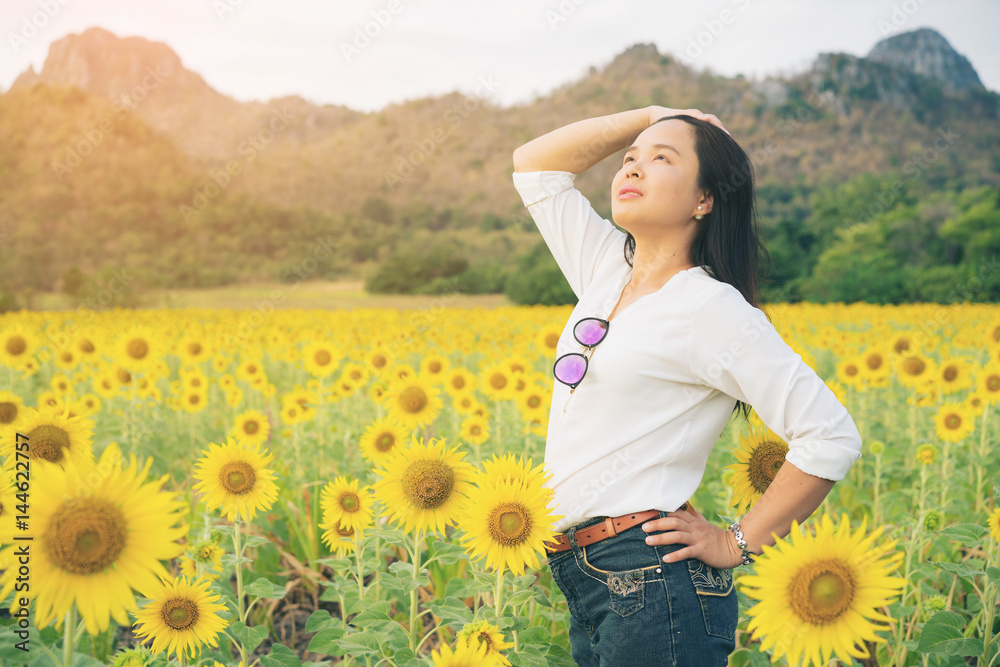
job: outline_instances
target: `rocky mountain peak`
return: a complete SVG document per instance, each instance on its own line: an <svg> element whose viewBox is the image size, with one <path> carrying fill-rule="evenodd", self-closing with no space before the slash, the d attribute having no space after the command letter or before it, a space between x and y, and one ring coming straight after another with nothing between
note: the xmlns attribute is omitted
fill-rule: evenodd
<svg viewBox="0 0 1000 667"><path fill-rule="evenodd" d="M968 59L955 51L945 37L935 30L928 28L922 28L883 39L874 46L866 57L870 60L901 68L939 80L944 91L949 94L955 94L970 88L983 88L983 84Z"/></svg>

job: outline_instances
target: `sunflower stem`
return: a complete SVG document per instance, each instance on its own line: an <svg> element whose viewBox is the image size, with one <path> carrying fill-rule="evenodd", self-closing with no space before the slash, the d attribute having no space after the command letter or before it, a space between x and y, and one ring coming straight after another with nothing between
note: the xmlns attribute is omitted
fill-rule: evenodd
<svg viewBox="0 0 1000 667"><path fill-rule="evenodd" d="M502 567L497 569L497 580L494 595L494 605L496 609L498 620L502 617L503 607L503 601L502 597L503 589L503 580L504 570Z"/></svg>
<svg viewBox="0 0 1000 667"><path fill-rule="evenodd" d="M981 427L981 434L979 446L978 458L980 465L976 466L975 509L978 513L981 507L985 512L986 508L986 503L980 490L983 483L983 467L982 462L987 461L986 435L987 421L991 406L988 404L984 406Z"/></svg>
<svg viewBox="0 0 1000 667"><path fill-rule="evenodd" d="M875 473L873 505L873 526L879 525L880 517L880 508L879 504L880 496L881 468L881 454L875 454Z"/></svg>
<svg viewBox="0 0 1000 667"><path fill-rule="evenodd" d="M76 605L71 603L65 621L65 636L63 648L63 663L64 667L73 667L73 658L75 643L75 632L77 623L76 616Z"/></svg>
<svg viewBox="0 0 1000 667"><path fill-rule="evenodd" d="M993 636L992 630L996 604L996 597L998 586L987 578L985 585L984 608L986 615L984 626L984 650L979 662L987 667L992 664L991 659L991 655ZM992 559L996 565L1000 565L1000 542L997 542L997 548Z"/></svg>
<svg viewBox="0 0 1000 667"><path fill-rule="evenodd" d="M419 584L410 591L410 622L409 647L416 656L417 646L417 619L418 593ZM413 566L413 575L415 580L419 578L420 570L420 559L422 539L422 529L418 526L415 530L412 556Z"/></svg>
<svg viewBox="0 0 1000 667"><path fill-rule="evenodd" d="M242 576L242 553L240 538L240 522L238 518L234 522L234 538L235 564L237 583L237 599L239 618L240 622L245 625L245 616L243 596L244 594ZM247 657L245 647L241 641L237 643L243 664L247 665Z"/></svg>

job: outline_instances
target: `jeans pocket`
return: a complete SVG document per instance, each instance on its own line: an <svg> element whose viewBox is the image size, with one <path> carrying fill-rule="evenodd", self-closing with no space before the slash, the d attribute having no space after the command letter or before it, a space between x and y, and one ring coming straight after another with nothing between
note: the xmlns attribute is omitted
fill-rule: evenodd
<svg viewBox="0 0 1000 667"><path fill-rule="evenodd" d="M607 584L610 595L610 609L622 617L628 616L643 608L645 600L644 596L645 570L639 569L620 572L612 572L607 574Z"/></svg>
<svg viewBox="0 0 1000 667"><path fill-rule="evenodd" d="M702 611L707 634L734 641L739 612L732 571L713 567L696 558L687 558L689 574Z"/></svg>

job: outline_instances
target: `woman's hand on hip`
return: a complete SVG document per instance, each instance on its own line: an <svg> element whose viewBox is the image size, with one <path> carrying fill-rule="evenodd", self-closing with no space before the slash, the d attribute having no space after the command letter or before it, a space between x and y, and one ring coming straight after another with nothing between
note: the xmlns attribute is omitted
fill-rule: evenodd
<svg viewBox="0 0 1000 667"><path fill-rule="evenodd" d="M676 115L685 114L710 123L729 133L716 116L711 114L706 114L697 109L676 109L659 106L654 106L647 107L648 117L648 124L652 125L661 118Z"/></svg>
<svg viewBox="0 0 1000 667"><path fill-rule="evenodd" d="M651 520L643 524L643 529L647 534L646 543L652 545L682 544L686 546L665 556L665 562L674 562L689 558L696 558L713 567L723 569L733 569L742 563L742 558L733 534L727 529L721 528L707 521L699 511L690 504L687 509L670 512L670 516Z"/></svg>

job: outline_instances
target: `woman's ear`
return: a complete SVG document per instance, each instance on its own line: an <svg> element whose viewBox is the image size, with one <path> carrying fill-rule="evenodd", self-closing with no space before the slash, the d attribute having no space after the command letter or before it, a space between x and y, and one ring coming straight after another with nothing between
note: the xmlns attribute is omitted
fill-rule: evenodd
<svg viewBox="0 0 1000 667"><path fill-rule="evenodd" d="M703 196L701 200L697 204L703 207L697 212L704 215L711 213L714 201L714 196L710 193L703 193Z"/></svg>

